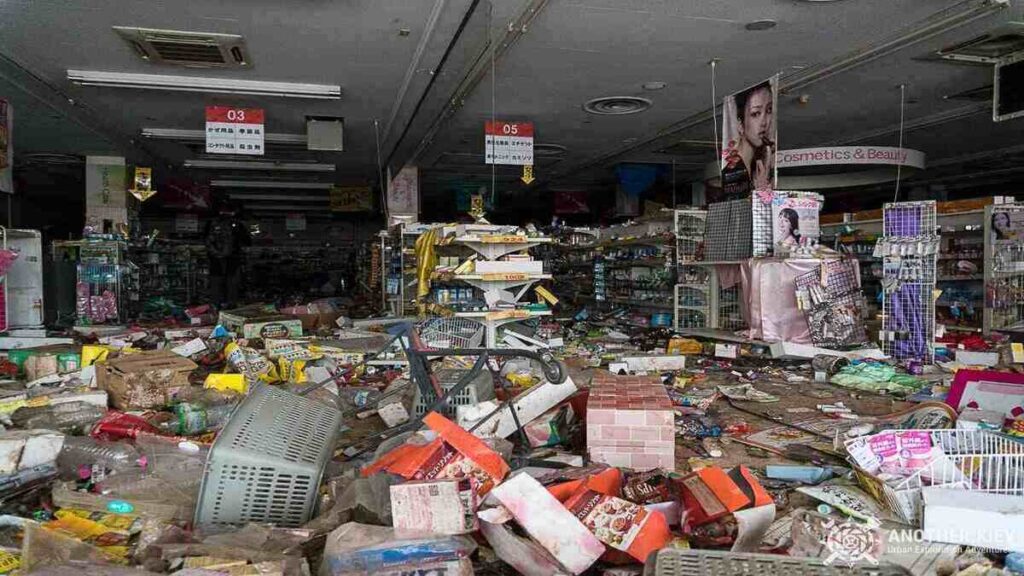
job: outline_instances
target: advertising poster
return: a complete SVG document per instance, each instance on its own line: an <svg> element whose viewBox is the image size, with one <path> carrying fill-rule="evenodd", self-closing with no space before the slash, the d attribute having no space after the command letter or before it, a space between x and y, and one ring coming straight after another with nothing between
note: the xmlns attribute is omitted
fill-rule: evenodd
<svg viewBox="0 0 1024 576"><path fill-rule="evenodd" d="M820 208L818 200L810 198L793 198L776 196L772 201L772 235L773 245L795 246L820 237L819 220L819 212Z"/></svg>
<svg viewBox="0 0 1024 576"><path fill-rule="evenodd" d="M330 189L329 198L331 212L367 212L372 210L372 201L373 197L371 188L368 186L335 186Z"/></svg>
<svg viewBox="0 0 1024 576"><path fill-rule="evenodd" d="M12 173L13 155L12 118L12 108L6 100L0 98L0 192L7 193L13 193L13 180Z"/></svg>
<svg viewBox="0 0 1024 576"><path fill-rule="evenodd" d="M991 228L992 242L995 244L1008 244L1021 241L1024 241L1024 211L1016 210L995 210L992 214Z"/></svg>
<svg viewBox="0 0 1024 576"><path fill-rule="evenodd" d="M417 166L406 166L401 170L390 180L387 190L387 203L388 211L392 218L399 216L411 217L411 221L416 221L419 209L418 170Z"/></svg>
<svg viewBox="0 0 1024 576"><path fill-rule="evenodd" d="M729 200L747 197L754 191L774 190L776 177L775 157L777 150L777 98L778 78L774 77L752 87L724 98L722 112L722 135L721 182L724 199Z"/></svg>

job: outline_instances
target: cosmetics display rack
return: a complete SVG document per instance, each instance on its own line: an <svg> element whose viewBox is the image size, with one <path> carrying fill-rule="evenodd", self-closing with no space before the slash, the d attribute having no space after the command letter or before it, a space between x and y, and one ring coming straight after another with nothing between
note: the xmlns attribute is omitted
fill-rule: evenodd
<svg viewBox="0 0 1024 576"><path fill-rule="evenodd" d="M984 332L1024 332L1024 203L989 205L985 213L984 252L985 303L984 314Z"/></svg>

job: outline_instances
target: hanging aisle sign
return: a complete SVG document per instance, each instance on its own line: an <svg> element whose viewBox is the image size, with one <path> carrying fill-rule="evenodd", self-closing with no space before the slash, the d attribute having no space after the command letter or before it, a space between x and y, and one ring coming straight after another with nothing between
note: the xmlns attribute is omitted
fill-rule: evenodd
<svg viewBox="0 0 1024 576"><path fill-rule="evenodd" d="M534 127L532 122L513 122L496 121L485 123L485 164L514 165L533 165Z"/></svg>
<svg viewBox="0 0 1024 576"><path fill-rule="evenodd" d="M209 106L205 108L206 124L206 153L264 155L264 110L252 108L236 108L221 106Z"/></svg>
<svg viewBox="0 0 1024 576"><path fill-rule="evenodd" d="M290 214L287 214L285 218L285 227L287 231L305 231L307 228L307 224L305 215L300 213L294 213Z"/></svg>

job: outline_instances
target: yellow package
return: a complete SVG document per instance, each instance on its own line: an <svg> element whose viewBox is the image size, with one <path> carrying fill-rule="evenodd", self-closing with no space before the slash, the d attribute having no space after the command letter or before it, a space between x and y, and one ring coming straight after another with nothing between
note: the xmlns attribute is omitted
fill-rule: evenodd
<svg viewBox="0 0 1024 576"><path fill-rule="evenodd" d="M666 353L670 355L675 354L679 354L683 355L688 354L700 354L702 351L702 345L695 340L684 338L671 338L667 345Z"/></svg>
<svg viewBox="0 0 1024 576"><path fill-rule="evenodd" d="M274 364L257 351L251 348L244 348L231 341L225 348L225 352L228 362L234 369L243 374L249 383L262 382L272 383L281 380Z"/></svg>
<svg viewBox="0 0 1024 576"><path fill-rule="evenodd" d="M248 384L243 374L220 374L210 373L204 382L204 388L212 389L224 392L229 392L243 394L248 393Z"/></svg>
<svg viewBox="0 0 1024 576"><path fill-rule="evenodd" d="M139 516L127 514L120 514L82 509L78 508L62 508L55 513L56 518L61 518L71 515L90 520L117 532L129 535L141 532L143 522Z"/></svg>
<svg viewBox="0 0 1024 576"><path fill-rule="evenodd" d="M125 533L109 528L97 522L68 513L59 515L57 519L43 524L46 529L65 535L86 543L99 547L104 554L117 561L122 562L127 560L129 535Z"/></svg>
<svg viewBox="0 0 1024 576"><path fill-rule="evenodd" d="M82 367L90 366L97 362L106 361L109 353L112 349L110 346L100 345L83 345L81 353L81 363Z"/></svg>
<svg viewBox="0 0 1024 576"><path fill-rule="evenodd" d="M279 367L279 372L281 379L287 382L299 384L307 382L307 378L304 371L307 361L302 359L290 360L284 357L280 357L278 361Z"/></svg>
<svg viewBox="0 0 1024 576"><path fill-rule="evenodd" d="M512 385L519 387L528 387L532 386L536 383L536 379L531 374L525 373L508 373L505 377Z"/></svg>
<svg viewBox="0 0 1024 576"><path fill-rule="evenodd" d="M21 565L21 560L20 556L10 553L6 551L0 550L0 574L6 574L16 571Z"/></svg>

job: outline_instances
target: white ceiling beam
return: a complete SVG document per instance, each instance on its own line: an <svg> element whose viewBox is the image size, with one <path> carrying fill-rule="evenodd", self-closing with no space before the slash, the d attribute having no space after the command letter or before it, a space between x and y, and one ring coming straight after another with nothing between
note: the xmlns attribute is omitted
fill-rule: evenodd
<svg viewBox="0 0 1024 576"><path fill-rule="evenodd" d="M239 94L291 98L320 99L341 99L341 86L334 85L244 80L232 78L218 78L114 72L68 69L67 78L70 82L84 86L212 93Z"/></svg>

